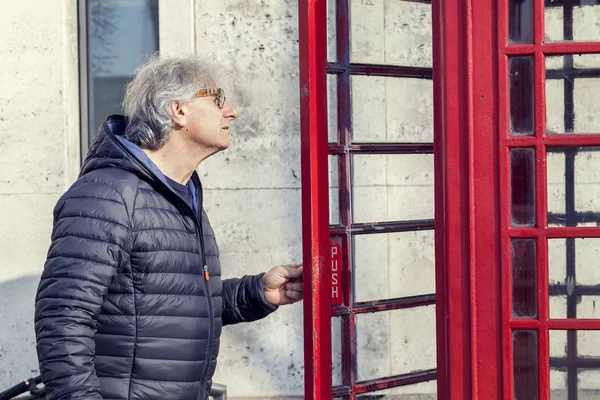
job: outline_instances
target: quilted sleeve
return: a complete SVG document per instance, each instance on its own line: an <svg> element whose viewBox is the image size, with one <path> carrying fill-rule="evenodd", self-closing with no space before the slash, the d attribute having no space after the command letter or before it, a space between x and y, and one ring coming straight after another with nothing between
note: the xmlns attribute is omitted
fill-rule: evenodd
<svg viewBox="0 0 600 400"><path fill-rule="evenodd" d="M262 283L262 278L263 274L252 276L245 276L240 279L228 279L223 281L223 300L224 304L223 317L223 325L235 324L242 322L251 322L265 317L277 309L278 307L269 303L264 296L264 291Z"/></svg>
<svg viewBox="0 0 600 400"><path fill-rule="evenodd" d="M99 383L95 371L95 341L96 323L107 288L121 266L128 262L132 240L129 215L121 195L108 183L96 182L77 182L58 202L54 211L54 223L50 247L37 293L35 307L35 328L40 369L48 400L71 399L101 399Z"/></svg>

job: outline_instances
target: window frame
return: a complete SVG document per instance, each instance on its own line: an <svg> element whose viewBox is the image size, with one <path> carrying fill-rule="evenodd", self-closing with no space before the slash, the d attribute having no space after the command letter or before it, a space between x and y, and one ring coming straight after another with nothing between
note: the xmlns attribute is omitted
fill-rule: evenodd
<svg viewBox="0 0 600 400"><path fill-rule="evenodd" d="M91 58L92 30L91 14L89 12L89 4L90 0L77 0L77 12L78 50L79 72L79 103L80 141L80 166L82 166L86 155L92 143L92 137L95 132L90 132L90 109L93 105L94 92L93 91L94 86L92 81L93 75L91 70L92 66ZM156 40L157 47L155 51L160 51L160 5L161 0L156 0L156 11L159 15L157 15L156 22L157 35Z"/></svg>

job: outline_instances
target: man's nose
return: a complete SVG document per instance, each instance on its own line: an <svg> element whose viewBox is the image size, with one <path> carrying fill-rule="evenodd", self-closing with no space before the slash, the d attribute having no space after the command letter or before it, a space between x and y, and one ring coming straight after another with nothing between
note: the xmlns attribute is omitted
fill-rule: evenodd
<svg viewBox="0 0 600 400"><path fill-rule="evenodd" d="M238 117L239 113L237 109L230 103L229 102L225 102L224 109L224 113L226 118L230 118L235 119Z"/></svg>

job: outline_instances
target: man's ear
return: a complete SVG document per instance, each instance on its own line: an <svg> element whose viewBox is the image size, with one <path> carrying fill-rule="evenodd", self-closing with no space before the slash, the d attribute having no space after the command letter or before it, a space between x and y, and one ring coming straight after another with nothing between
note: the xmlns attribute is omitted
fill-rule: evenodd
<svg viewBox="0 0 600 400"><path fill-rule="evenodd" d="M187 123L186 112L187 111L182 104L178 101L171 101L169 104L169 111L171 115L172 120L180 127L185 127Z"/></svg>

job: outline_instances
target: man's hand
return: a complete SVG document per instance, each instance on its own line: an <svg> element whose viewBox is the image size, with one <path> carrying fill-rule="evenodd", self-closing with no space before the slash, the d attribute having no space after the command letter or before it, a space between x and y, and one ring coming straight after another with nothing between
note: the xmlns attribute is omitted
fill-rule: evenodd
<svg viewBox="0 0 600 400"><path fill-rule="evenodd" d="M270 303L277 306L295 303L303 298L303 291L302 264L295 264L291 265L279 266L274 267L263 275L262 280L266 300Z"/></svg>

